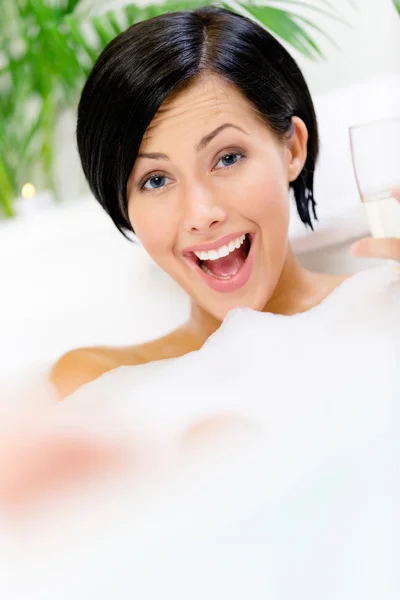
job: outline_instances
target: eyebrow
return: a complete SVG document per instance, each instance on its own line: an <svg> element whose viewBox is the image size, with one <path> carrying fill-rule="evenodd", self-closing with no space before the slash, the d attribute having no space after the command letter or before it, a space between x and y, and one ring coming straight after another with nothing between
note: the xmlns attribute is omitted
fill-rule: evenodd
<svg viewBox="0 0 400 600"><path fill-rule="evenodd" d="M247 132L240 127L231 123L225 123L214 130L210 133L203 137L199 143L195 146L195 150L198 152L202 150L221 132L227 128L231 127L236 129L248 135ZM169 158L166 154L162 153L154 152L156 153L139 153L137 158L162 159L169 160Z"/></svg>

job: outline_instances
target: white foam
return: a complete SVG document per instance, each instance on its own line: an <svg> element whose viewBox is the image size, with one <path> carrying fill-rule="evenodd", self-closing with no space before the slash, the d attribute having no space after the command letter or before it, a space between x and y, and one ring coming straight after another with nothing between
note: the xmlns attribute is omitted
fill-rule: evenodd
<svg viewBox="0 0 400 600"><path fill-rule="evenodd" d="M75 488L68 497L56 498L24 528L19 538L5 524L0 548L8 565L8 580L2 579L7 598L51 599L124 598L223 598L340 600L394 600L400 593L395 557L398 546L399 467L397 406L400 398L400 276L393 264L360 273L343 283L325 302L304 314L287 317L239 309L230 312L219 331L198 351L183 357L136 367L124 367L109 373L70 396L49 415L44 427L57 432L67 429L129 445L135 459L127 470ZM185 436L192 426L222 417L215 435L200 438L195 446Z"/></svg>

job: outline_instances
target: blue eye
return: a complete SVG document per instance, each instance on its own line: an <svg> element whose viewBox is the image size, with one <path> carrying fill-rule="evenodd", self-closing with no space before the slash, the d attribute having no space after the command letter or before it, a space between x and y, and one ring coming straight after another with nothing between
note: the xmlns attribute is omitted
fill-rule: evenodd
<svg viewBox="0 0 400 600"><path fill-rule="evenodd" d="M158 189L162 188L165 183L166 177L161 175L153 175L153 176L149 178L145 181L141 187L141 189ZM151 187L146 187L149 182ZM152 183L155 185L151 185Z"/></svg>
<svg viewBox="0 0 400 600"><path fill-rule="evenodd" d="M218 160L217 167L219 163L223 162L223 167L230 167L237 163L243 156L243 154L234 152L235 153L229 153L225 154L219 161Z"/></svg>

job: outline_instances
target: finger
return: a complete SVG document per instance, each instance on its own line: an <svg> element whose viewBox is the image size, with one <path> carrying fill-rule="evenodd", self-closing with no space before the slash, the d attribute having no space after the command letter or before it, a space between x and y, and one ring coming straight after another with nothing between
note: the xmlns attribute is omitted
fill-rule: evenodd
<svg viewBox="0 0 400 600"><path fill-rule="evenodd" d="M400 261L400 239L394 238L383 239L375 238L364 238L352 246L351 249L352 254L359 257L390 259Z"/></svg>

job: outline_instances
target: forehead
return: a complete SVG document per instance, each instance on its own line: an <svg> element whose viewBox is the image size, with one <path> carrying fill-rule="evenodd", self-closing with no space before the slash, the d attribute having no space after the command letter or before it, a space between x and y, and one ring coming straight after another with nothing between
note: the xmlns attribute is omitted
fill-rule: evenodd
<svg viewBox="0 0 400 600"><path fill-rule="evenodd" d="M170 135L172 129L175 136L182 132L202 130L209 124L217 124L233 120L249 126L256 121L260 127L260 121L253 107L250 103L233 84L218 76L210 74L197 79L186 88L179 92L171 95L161 106L151 122L143 138L142 143L147 144L166 135Z"/></svg>

